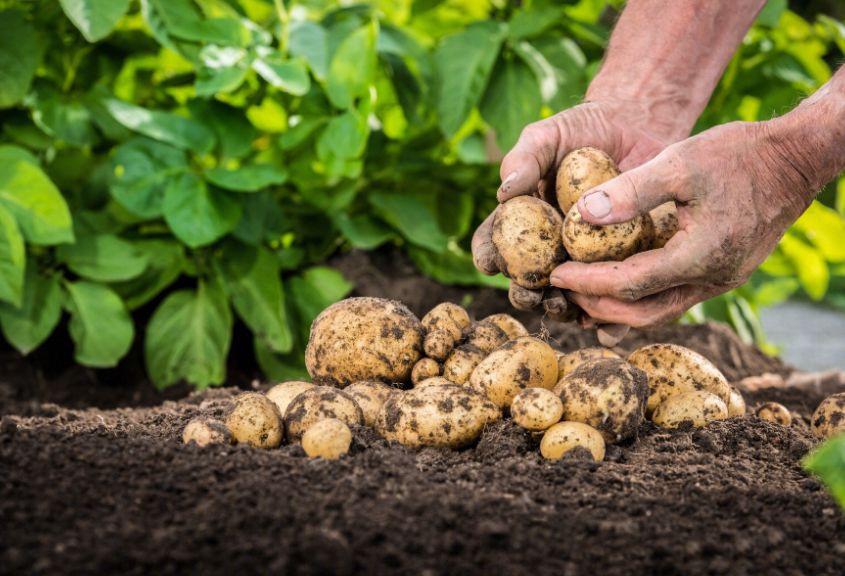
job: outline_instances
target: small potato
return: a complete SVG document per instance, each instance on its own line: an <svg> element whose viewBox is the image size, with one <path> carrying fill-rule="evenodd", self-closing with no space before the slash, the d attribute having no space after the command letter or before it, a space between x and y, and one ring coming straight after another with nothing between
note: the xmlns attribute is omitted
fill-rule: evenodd
<svg viewBox="0 0 845 576"><path fill-rule="evenodd" d="M378 429L384 438L411 447L420 447L424 446L458 448L468 445L476 441L487 424L500 418L502 414L493 403L465 386L444 384L419 387L391 397L385 403L379 417Z"/></svg>
<svg viewBox="0 0 845 576"><path fill-rule="evenodd" d="M509 285L508 299L512 306L518 310L527 311L533 310L542 304L544 294L544 290L531 290L521 287L517 283L512 281Z"/></svg>
<svg viewBox="0 0 845 576"><path fill-rule="evenodd" d="M443 365L443 377L457 384L462 384L466 383L477 366L487 355L487 354L477 347L469 344L466 344L454 349Z"/></svg>
<svg viewBox="0 0 845 576"><path fill-rule="evenodd" d="M694 427L702 427L715 420L723 420L728 418L728 410L724 401L716 395L705 391L695 390L669 396L659 404L653 414L652 421L659 426L667 428L676 428L688 420Z"/></svg>
<svg viewBox="0 0 845 576"><path fill-rule="evenodd" d="M366 426L374 427L379 413L383 404L392 394L401 393L398 389L378 381L360 381L352 384L342 391L349 395L358 405L361 409L363 414L364 422Z"/></svg>
<svg viewBox="0 0 845 576"><path fill-rule="evenodd" d="M184 444L188 444L192 442L202 447L212 444L233 444L233 438L232 434L222 421L209 418L198 417L191 420L184 429L182 439Z"/></svg>
<svg viewBox="0 0 845 576"><path fill-rule="evenodd" d="M549 285L550 274L557 265L565 260L566 256L561 238L562 218L553 206L542 200L529 196L518 196L500 205L493 220L492 240L498 252L497 263L503 274L521 286L530 289L542 288Z"/></svg>
<svg viewBox="0 0 845 576"><path fill-rule="evenodd" d="M300 393L290 404L284 416L285 428L288 436L293 439L298 439L311 426L317 422L329 418L336 418L350 425L364 425L363 411L356 401L349 395L335 388L324 386L318 386Z"/></svg>
<svg viewBox="0 0 845 576"><path fill-rule="evenodd" d="M550 460L558 460L562 458L568 453L576 451L583 451L590 454L595 461L603 461L605 453L605 443L601 434L595 429L588 425L578 422L559 422L547 429L542 438L540 445L540 452L543 457Z"/></svg>
<svg viewBox="0 0 845 576"><path fill-rule="evenodd" d="M311 458L322 458L328 460L336 460L348 452L352 439L352 434L347 424L337 419L329 418L317 422L308 428L303 434L301 443L306 454Z"/></svg>
<svg viewBox="0 0 845 576"><path fill-rule="evenodd" d="M280 383L274 386L266 393L266 397L275 403L279 411L282 416L286 411L289 404L297 395L306 390L315 387L315 384L303 381L289 381Z"/></svg>
<svg viewBox="0 0 845 576"><path fill-rule="evenodd" d="M671 395L696 390L708 391L716 395L727 405L730 397L730 386L721 371L707 359L694 351L675 344L651 344L636 350L629 355L628 362L644 371L648 376L650 392L647 408L647 414L651 414L659 404Z"/></svg>
<svg viewBox="0 0 845 576"><path fill-rule="evenodd" d="M560 396L564 407L563 420L582 422L597 429L607 443L614 443L632 437L645 418L645 405L648 394L647 378L644 372L630 365L622 359L598 358L583 363L557 383L553 391Z"/></svg>
<svg viewBox="0 0 845 576"><path fill-rule="evenodd" d="M456 383L445 378L441 376L436 376L434 377L426 378L418 383L414 388L420 388L428 386L451 385L455 385Z"/></svg>
<svg viewBox="0 0 845 576"><path fill-rule="evenodd" d="M235 404L225 422L226 426L231 432L236 442L249 444L254 447L267 449L279 447L284 436L284 430L280 414L276 404L260 393L246 393L237 397Z"/></svg>
<svg viewBox="0 0 845 576"><path fill-rule="evenodd" d="M823 400L812 415L811 422L812 433L819 439L832 437L840 433L845 433L845 392L841 392L830 396Z"/></svg>
<svg viewBox="0 0 845 576"><path fill-rule="evenodd" d="M526 388L515 395L510 408L511 416L516 424L530 431L542 431L559 422L563 414L563 404L559 397L551 391L541 388Z"/></svg>
<svg viewBox="0 0 845 576"><path fill-rule="evenodd" d="M427 333L424 342L423 348L426 356L437 361L442 361L446 359L456 344L456 340L449 331L441 329L436 329Z"/></svg>
<svg viewBox="0 0 845 576"><path fill-rule="evenodd" d="M577 206L573 206L566 215L562 232L563 243L571 259L580 262L621 261L636 253L646 250L651 246L654 231L649 216L639 216L628 222L599 226L593 225L583 220Z"/></svg>
<svg viewBox="0 0 845 576"><path fill-rule="evenodd" d="M450 302L443 302L431 309L421 320L422 325L428 333L437 329L449 331L455 341L461 339L464 331L468 329L471 323L470 317L465 309L458 305Z"/></svg>
<svg viewBox="0 0 845 576"><path fill-rule="evenodd" d="M557 356L558 366L558 379L561 379L573 371L582 364L590 360L605 358L611 358L620 359L619 355L607 348L598 346L585 348Z"/></svg>
<svg viewBox="0 0 845 576"><path fill-rule="evenodd" d="M555 321L563 323L573 322L577 320L582 311L575 303L568 299L562 290L554 287L549 287L544 290L542 303L545 316Z"/></svg>
<svg viewBox="0 0 845 576"><path fill-rule="evenodd" d="M676 205L674 202L667 202L655 208L649 212L654 228L654 232L651 247L653 249L663 248L679 229L679 223Z"/></svg>
<svg viewBox="0 0 845 576"><path fill-rule="evenodd" d="M558 169L556 180L556 197L561 210L565 215L585 192L619 175L619 170L613 159L602 150L592 147L584 147L572 151L565 156Z"/></svg>
<svg viewBox="0 0 845 576"><path fill-rule="evenodd" d="M511 315L504 313L489 315L480 322L482 324L492 324L500 328L506 335L509 340L524 336L528 336L529 332L523 324Z"/></svg>
<svg viewBox="0 0 845 576"><path fill-rule="evenodd" d="M469 384L473 389L484 395L500 408L508 408L514 397L521 389L535 387L550 389L554 387L557 379L557 364L554 352L548 344L536 338L528 336L509 341L491 353L479 363L470 377Z"/></svg>
<svg viewBox="0 0 845 576"><path fill-rule="evenodd" d="M746 403L744 398L738 389L734 386L730 386L730 396L727 404L729 417L733 417L744 416L746 413Z"/></svg>
<svg viewBox="0 0 845 576"><path fill-rule="evenodd" d="M491 323L475 323L471 328L467 336L466 344L474 346L488 354L509 340L507 334L499 327Z"/></svg>
<svg viewBox="0 0 845 576"><path fill-rule="evenodd" d="M411 374L411 380L414 385L425 379L440 375L442 371L442 366L436 361L430 358L423 358L416 363Z"/></svg>
<svg viewBox="0 0 845 576"><path fill-rule="evenodd" d="M755 415L760 419L781 425L787 427L792 425L792 418L791 414L787 408L781 404L774 402L767 402L762 405L756 410Z"/></svg>

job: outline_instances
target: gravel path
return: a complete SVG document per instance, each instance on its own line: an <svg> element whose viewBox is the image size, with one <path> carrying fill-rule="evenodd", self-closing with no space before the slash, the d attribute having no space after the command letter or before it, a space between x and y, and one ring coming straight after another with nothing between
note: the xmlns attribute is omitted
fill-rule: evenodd
<svg viewBox="0 0 845 576"><path fill-rule="evenodd" d="M783 360L805 371L822 371L832 369L845 369L845 313L836 310L802 302L789 302L782 305L764 310L762 314L762 324L770 341L780 347Z"/></svg>

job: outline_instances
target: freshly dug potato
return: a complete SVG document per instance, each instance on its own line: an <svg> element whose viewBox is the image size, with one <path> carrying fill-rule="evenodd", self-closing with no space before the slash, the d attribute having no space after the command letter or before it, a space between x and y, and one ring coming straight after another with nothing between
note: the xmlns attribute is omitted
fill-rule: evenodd
<svg viewBox="0 0 845 576"><path fill-rule="evenodd" d="M414 314L401 303L380 298L358 297L344 300L325 309L313 322L304 360L309 373L316 383L344 387L354 381L367 380L379 380L387 382L405 382L409 379L412 368L422 355L424 329Z"/></svg>
<svg viewBox="0 0 845 576"><path fill-rule="evenodd" d="M215 419L199 417L191 420L184 429L182 439L184 444L194 443L201 447L211 444L233 444L233 438L232 434L223 422Z"/></svg>
<svg viewBox="0 0 845 576"><path fill-rule="evenodd" d="M677 428L682 422L690 421L694 427L702 427L715 420L723 420L728 418L728 410L724 401L719 397L709 392L700 390L695 390L669 396L658 405L652 416L652 421L659 426L667 428Z"/></svg>
<svg viewBox="0 0 845 576"><path fill-rule="evenodd" d="M515 282L510 282L508 294L509 301L515 309L525 311L531 311L538 307L542 304L544 294L544 290L531 290L521 287Z"/></svg>
<svg viewBox="0 0 845 576"><path fill-rule="evenodd" d="M466 344L454 349L443 365L442 377L457 384L462 384L466 383L477 366L488 355L478 347L468 344Z"/></svg>
<svg viewBox="0 0 845 576"><path fill-rule="evenodd" d="M609 358L620 359L619 355L605 347L598 346L585 348L564 354L557 355L558 367L558 378L559 380L566 376L582 364L590 360L605 358Z"/></svg>
<svg viewBox="0 0 845 576"><path fill-rule="evenodd" d="M756 416L763 420L778 424L787 427L792 425L792 418L791 414L787 408L781 404L774 402L767 402L760 406L756 411Z"/></svg>
<svg viewBox="0 0 845 576"><path fill-rule="evenodd" d="M845 392L834 394L822 401L813 414L811 421L811 426L813 434L818 438L828 438L841 433L845 433Z"/></svg>
<svg viewBox="0 0 845 576"><path fill-rule="evenodd" d="M679 223L677 209L674 202L667 202L655 208L649 212L650 217L654 227L654 231L651 248L656 249L664 247L679 229Z"/></svg>
<svg viewBox="0 0 845 576"><path fill-rule="evenodd" d="M488 354L509 340L508 336L503 330L493 323L476 323L471 327L466 340L466 344L476 347Z"/></svg>
<svg viewBox="0 0 845 576"><path fill-rule="evenodd" d="M558 169L556 180L556 197L561 210L565 215L585 192L601 184L618 176L620 172L612 158L603 151L593 147L585 147L574 150L565 156Z"/></svg>
<svg viewBox="0 0 845 576"><path fill-rule="evenodd" d="M492 240L498 252L497 263L502 273L524 288L534 289L549 286L550 272L567 257L561 239L562 218L555 208L542 200L529 196L519 196L500 205L493 222Z"/></svg>
<svg viewBox="0 0 845 576"><path fill-rule="evenodd" d="M246 393L237 397L235 404L225 422L226 426L231 432L236 442L249 444L254 447L267 449L279 447L284 435L284 430L281 417L276 404L260 393Z"/></svg>
<svg viewBox="0 0 845 576"><path fill-rule="evenodd" d="M639 216L628 222L597 226L584 221L576 205L567 212L564 223L562 237L565 248L571 259L580 262L621 261L636 253L649 249L652 243L654 228L649 216Z"/></svg>
<svg viewBox="0 0 845 576"><path fill-rule="evenodd" d="M554 287L547 287L543 293L542 303L545 316L555 321L564 323L573 322L578 319L581 309L575 303L568 299L562 290Z"/></svg>
<svg viewBox="0 0 845 576"><path fill-rule="evenodd" d="M440 375L442 371L442 366L436 361L430 358L423 358L415 364L411 374L411 380L414 385L425 379Z"/></svg>
<svg viewBox="0 0 845 576"><path fill-rule="evenodd" d="M536 338L528 336L509 341L491 353L479 363L470 377L469 384L473 389L489 398L498 408L508 408L514 397L521 389L535 387L552 389L557 381L557 364L554 352L548 344Z"/></svg>
<svg viewBox="0 0 845 576"><path fill-rule="evenodd" d="M317 386L298 395L289 405L284 416L285 429L288 436L293 439L298 439L309 428L318 421L330 418L335 418L348 424L363 425L364 421L363 411L356 401L349 395L337 389L326 386Z"/></svg>
<svg viewBox="0 0 845 576"><path fill-rule="evenodd" d="M363 414L364 424L374 428L379 413L384 402L393 394L401 392L397 389L379 381L362 381L353 383L343 390L347 394L359 405Z"/></svg>
<svg viewBox="0 0 845 576"><path fill-rule="evenodd" d="M310 458L322 458L328 460L336 460L348 452L352 439L352 433L346 423L338 419L328 418L317 422L308 428L303 434L301 443L304 450Z"/></svg>
<svg viewBox="0 0 845 576"><path fill-rule="evenodd" d="M487 323L492 324L500 328L506 335L509 340L524 336L528 336L529 332L523 324L511 315L504 313L498 313L486 317L479 323L483 324Z"/></svg>
<svg viewBox="0 0 845 576"><path fill-rule="evenodd" d="M743 396L737 388L733 386L730 386L730 395L727 404L729 417L745 416L746 412L746 403Z"/></svg>
<svg viewBox="0 0 845 576"><path fill-rule="evenodd" d="M657 405L673 394L697 390L707 391L716 395L727 405L730 398L730 387L726 379L719 369L703 356L687 348L673 344L651 344L636 350L629 355L628 362L644 371L648 376L650 392L647 408L647 415L656 409Z"/></svg>
<svg viewBox="0 0 845 576"><path fill-rule="evenodd" d="M614 443L632 437L645 418L645 407L648 394L648 386L646 374L621 359L607 358L598 358L583 363L557 383L553 391L561 397L564 409L563 420L586 423L600 431L606 443Z"/></svg>
<svg viewBox="0 0 845 576"><path fill-rule="evenodd" d="M429 332L425 336L423 348L426 356L437 361L442 361L446 359L456 344L456 340L449 331L442 329L437 329Z"/></svg>
<svg viewBox="0 0 845 576"><path fill-rule="evenodd" d="M545 431L540 444L540 452L545 459L556 460L563 458L566 454L577 450L588 452L595 461L603 461L605 453L605 443L601 434L595 429L588 425L578 422L558 422Z"/></svg>
<svg viewBox="0 0 845 576"><path fill-rule="evenodd" d="M510 408L511 416L516 424L530 431L542 431L559 422L563 414L563 404L560 398L553 392L543 388L526 388L515 395Z"/></svg>
<svg viewBox="0 0 845 576"><path fill-rule="evenodd" d="M464 331L469 328L471 321L467 311L459 305L449 302L443 302L431 309L421 320L422 325L427 332L438 330L445 330L451 333L452 337L456 341L461 339Z"/></svg>
<svg viewBox="0 0 845 576"><path fill-rule="evenodd" d="M427 378L419 382L414 388L420 388L428 386L451 385L455 385L456 383L447 379L447 378L440 376L436 376Z"/></svg>
<svg viewBox="0 0 845 576"><path fill-rule="evenodd" d="M501 417L501 413L493 403L465 386L445 384L419 387L389 398L383 407L379 417L378 429L385 439L411 447L427 446L457 448L471 444L479 437L485 425Z"/></svg>
<svg viewBox="0 0 845 576"><path fill-rule="evenodd" d="M266 397L275 403L280 413L284 415L290 402L300 393L317 385L303 381L289 381L280 383L274 386L266 393Z"/></svg>

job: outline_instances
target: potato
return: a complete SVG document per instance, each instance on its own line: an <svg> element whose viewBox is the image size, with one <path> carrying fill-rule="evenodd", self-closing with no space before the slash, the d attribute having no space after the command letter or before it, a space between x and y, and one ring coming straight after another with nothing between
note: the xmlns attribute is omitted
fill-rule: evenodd
<svg viewBox="0 0 845 576"><path fill-rule="evenodd" d="M442 366L436 361L430 358L423 358L415 364L411 374L411 380L414 385L425 379L440 375L442 371Z"/></svg>
<svg viewBox="0 0 845 576"><path fill-rule="evenodd" d="M449 331L455 341L461 339L464 331L469 328L471 321L467 311L459 305L449 302L443 302L434 307L422 318L421 322L424 329L428 332L439 329Z"/></svg>
<svg viewBox="0 0 845 576"><path fill-rule="evenodd" d="M348 452L352 439L352 433L346 423L338 419L328 418L317 422L308 428L302 436L302 446L306 454L311 458L322 458L328 460L336 460Z"/></svg>
<svg viewBox="0 0 845 576"><path fill-rule="evenodd" d="M603 461L605 453L605 443L601 434L591 426L578 422L559 422L547 429L542 438L540 445L540 452L545 459L558 460L568 453L575 451L587 451L595 461Z"/></svg>
<svg viewBox="0 0 845 576"><path fill-rule="evenodd" d="M231 432L236 442L248 444L252 446L265 449L279 447L284 435L284 430L280 414L276 404L260 393L244 393L237 397L235 404L225 421L226 426Z"/></svg>
<svg viewBox="0 0 845 576"><path fill-rule="evenodd" d="M676 428L688 420L694 427L702 427L714 420L723 420L728 418L728 408L724 401L719 397L709 392L701 390L695 390L669 396L656 407L651 420L659 426L667 428Z"/></svg>
<svg viewBox="0 0 845 576"><path fill-rule="evenodd" d="M727 405L730 398L730 387L724 376L714 364L696 352L675 344L651 344L636 350L629 355L628 362L644 371L648 376L650 392L647 407L647 414L651 414L660 403L671 395L696 390L708 391L716 395Z"/></svg>
<svg viewBox="0 0 845 576"><path fill-rule="evenodd" d="M312 324L310 337L305 354L305 361L309 374L316 383L344 387L354 381L367 380L379 380L387 382L407 382L413 366L422 356L424 330L416 316L401 303L380 298L359 297L344 300L334 304L323 311Z"/></svg>
<svg viewBox="0 0 845 576"><path fill-rule="evenodd" d="M551 389L557 381L557 364L554 352L548 344L536 338L528 336L509 341L494 351L478 364L469 380L469 385L475 390L484 395L500 408L508 407L517 393L523 388L537 387Z"/></svg>
<svg viewBox="0 0 845 576"><path fill-rule="evenodd" d="M528 336L529 332L523 324L511 315L504 313L489 315L480 322L482 324L492 324L500 328L506 335L509 340L524 336Z"/></svg>
<svg viewBox="0 0 845 576"><path fill-rule="evenodd" d="M345 388L343 392L349 395L358 405L361 409L365 425L374 427L379 413L383 404L392 394L401 393L398 389L378 381L362 381L356 382Z"/></svg>
<svg viewBox="0 0 845 576"><path fill-rule="evenodd" d="M544 294L543 290L531 290L522 287L512 281L509 285L508 297L512 306L518 310L527 311L533 310L541 305L543 301Z"/></svg>
<svg viewBox="0 0 845 576"><path fill-rule="evenodd" d="M730 386L730 395L727 404L729 417L745 416L746 412L746 404L744 398L737 388L733 386Z"/></svg>
<svg viewBox="0 0 845 576"><path fill-rule="evenodd" d="M841 433L845 433L845 392L841 392L830 396L823 400L812 415L811 422L812 433L818 438L828 438Z"/></svg>
<svg viewBox="0 0 845 576"><path fill-rule="evenodd" d="M576 205L567 212L564 222L562 237L565 248L571 259L580 262L621 261L636 253L649 249L651 245L654 232L653 225L648 216L639 216L627 222L600 226L592 225L584 220Z"/></svg>
<svg viewBox="0 0 845 576"><path fill-rule="evenodd" d="M620 359L619 355L607 348L599 346L585 348L564 354L557 355L558 369L558 379L561 379L573 371L582 364L590 360L605 358L611 358Z"/></svg>
<svg viewBox="0 0 845 576"><path fill-rule="evenodd" d="M654 229L651 247L653 249L663 248L679 229L679 223L677 209L674 202L667 202L653 209L649 213Z"/></svg>
<svg viewBox="0 0 845 576"><path fill-rule="evenodd" d="M443 365L443 377L457 384L462 384L466 383L477 366L487 355L487 354L475 346L466 344L454 349Z"/></svg>
<svg viewBox="0 0 845 576"><path fill-rule="evenodd" d="M563 419L588 424L600 432L607 443L618 442L633 436L645 418L645 406L648 395L648 384L646 374L621 359L599 358L585 362L558 382L553 391L560 396L564 406Z"/></svg>
<svg viewBox="0 0 845 576"><path fill-rule="evenodd" d="M428 386L451 385L455 385L456 383L445 378L441 376L436 376L427 378L419 382L414 388L419 388Z"/></svg>
<svg viewBox="0 0 845 576"><path fill-rule="evenodd" d="M426 356L437 361L442 361L446 359L456 344L456 340L449 331L441 329L437 329L429 332L425 336L423 348Z"/></svg>
<svg viewBox="0 0 845 576"><path fill-rule="evenodd" d="M337 389L326 386L317 386L301 393L290 403L284 416L285 429L288 436L294 439L300 438L304 431L317 422L329 418L335 418L351 425L364 425L363 411L356 401L349 395Z"/></svg>
<svg viewBox="0 0 845 576"><path fill-rule="evenodd" d="M566 323L576 321L582 311L575 303L568 299L562 290L554 287L549 287L544 290L542 302L545 316L558 322Z"/></svg>
<svg viewBox="0 0 845 576"><path fill-rule="evenodd" d="M466 339L466 344L477 347L485 353L488 354L509 340L508 336L503 330L493 323L474 323L469 332Z"/></svg>
<svg viewBox="0 0 845 576"><path fill-rule="evenodd" d="M511 416L516 424L530 431L543 431L561 420L563 412L563 404L560 398L553 392L543 388L526 388L515 395L510 408Z"/></svg>
<svg viewBox="0 0 845 576"><path fill-rule="evenodd" d="M183 432L182 439L184 444L194 443L201 447L211 444L233 444L233 438L232 434L223 422L215 419L199 417L191 420L186 426Z"/></svg>
<svg viewBox="0 0 845 576"><path fill-rule="evenodd" d="M758 418L787 427L792 424L792 418L791 414L787 408L781 404L774 402L767 402L758 407L755 413Z"/></svg>
<svg viewBox="0 0 845 576"><path fill-rule="evenodd" d="M492 240L498 252L497 264L502 273L524 288L534 289L548 286L550 274L555 267L566 258L561 236L563 220L554 207L542 200L529 196L519 196L500 205L493 220Z"/></svg>
<svg viewBox="0 0 845 576"><path fill-rule="evenodd" d="M391 396L384 405L379 417L378 431L387 439L411 447L421 447L425 446L459 448L477 441L485 425L501 417L501 413L493 403L465 386L445 384L415 388L400 395Z"/></svg>
<svg viewBox="0 0 845 576"><path fill-rule="evenodd" d="M315 384L303 381L289 381L280 383L274 386L266 393L266 397L275 403L279 411L282 415L286 412L287 408L290 403L297 395L306 390L315 387Z"/></svg>
<svg viewBox="0 0 845 576"><path fill-rule="evenodd" d="M618 176L620 172L612 158L603 151L593 147L584 147L572 151L565 156L558 169L556 180L556 197L562 213L566 214L585 192L601 184Z"/></svg>

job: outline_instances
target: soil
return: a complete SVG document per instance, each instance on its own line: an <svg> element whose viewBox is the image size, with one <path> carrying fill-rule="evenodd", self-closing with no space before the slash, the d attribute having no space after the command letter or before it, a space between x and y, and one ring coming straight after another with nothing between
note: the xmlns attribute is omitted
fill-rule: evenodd
<svg viewBox="0 0 845 576"><path fill-rule="evenodd" d="M0 446L0 574L235 574L239 573L348 574L842 574L845 551L845 517L818 482L801 471L800 460L816 443L807 429L810 411L828 394L845 389L841 376L833 374L790 388L745 388L750 407L768 400L783 402L795 413L796 423L788 429L749 417L714 423L703 429L661 430L646 422L634 440L610 448L602 463L575 458L551 463L539 457L536 440L507 421L487 427L477 446L461 451L426 449L415 451L388 444L366 428L356 429L351 454L337 461L308 460L297 445L264 452L244 446L200 448L181 444L181 432L188 420L198 415L222 417L238 388L215 389L164 402L140 382L126 383L141 400L115 394L104 403L125 408L80 407L79 395L70 398L76 408L55 405L37 391L62 381L70 397L74 387L61 370L41 371L39 390L21 390L33 380L33 359L21 360L2 350ZM627 348L658 340L684 343L713 359L733 382L765 373L789 375L793 370L740 341L722 326L676 326L634 334L622 344ZM347 257L358 292L401 298L417 312L441 300L472 298L471 310L478 316L510 308L500 292L444 288L399 269L391 280L375 271L391 269L355 254ZM572 327L544 326L565 350L593 342L592 336ZM97 372L78 378L92 386L104 386Z"/></svg>

